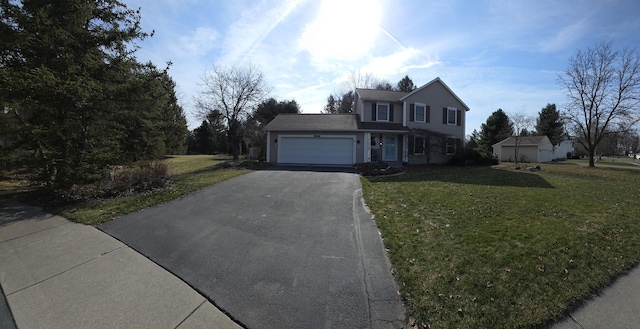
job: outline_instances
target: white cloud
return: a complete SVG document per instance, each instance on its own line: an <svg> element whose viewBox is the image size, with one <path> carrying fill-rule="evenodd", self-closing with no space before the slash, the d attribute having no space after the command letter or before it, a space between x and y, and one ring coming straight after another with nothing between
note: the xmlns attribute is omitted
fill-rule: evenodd
<svg viewBox="0 0 640 329"><path fill-rule="evenodd" d="M199 57L205 54L214 47L219 35L215 29L204 27L199 27L187 35L181 36L178 43L178 47L173 49L174 53L180 56L193 57Z"/></svg>
<svg viewBox="0 0 640 329"><path fill-rule="evenodd" d="M565 49L571 45L577 40L584 36L588 29L588 18L583 18L576 22L562 28L550 38L540 41L538 45L538 50L542 52L554 52L560 49Z"/></svg>
<svg viewBox="0 0 640 329"><path fill-rule="evenodd" d="M271 32L276 27L303 1L301 0L288 0L279 5L274 5L272 2L264 1L258 4L254 4L250 7L244 8L239 19L236 20L229 28L226 34L223 44L223 56L219 61L225 64L231 64L241 62L250 56L253 51Z"/></svg>
<svg viewBox="0 0 640 329"><path fill-rule="evenodd" d="M380 33L378 26L382 13L382 9L379 3L366 0L349 1L335 0L324 0L316 19L305 27L300 37L299 42L301 48L310 53L315 62L323 62L327 60L339 60L344 61L353 60L369 53Z"/></svg>
<svg viewBox="0 0 640 329"><path fill-rule="evenodd" d="M412 48L405 48L389 55L375 58L362 68L362 72L370 72L379 77L384 78L397 75L399 73L404 73L412 70L429 68L433 66L442 63L436 60L432 60L430 56L422 51Z"/></svg>

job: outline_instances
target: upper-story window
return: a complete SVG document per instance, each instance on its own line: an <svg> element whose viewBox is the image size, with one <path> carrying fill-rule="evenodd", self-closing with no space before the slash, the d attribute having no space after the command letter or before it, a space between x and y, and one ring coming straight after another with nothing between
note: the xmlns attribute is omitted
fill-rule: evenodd
<svg viewBox="0 0 640 329"><path fill-rule="evenodd" d="M457 125L457 109L453 107L448 107L447 110L447 121L446 121L448 125Z"/></svg>
<svg viewBox="0 0 640 329"><path fill-rule="evenodd" d="M389 121L389 104L387 103L379 103L377 104L376 115L376 120L379 121Z"/></svg>
<svg viewBox="0 0 640 329"><path fill-rule="evenodd" d="M415 122L422 122L422 123L426 122L426 106L427 105L423 104L416 103L414 107L414 114Z"/></svg>

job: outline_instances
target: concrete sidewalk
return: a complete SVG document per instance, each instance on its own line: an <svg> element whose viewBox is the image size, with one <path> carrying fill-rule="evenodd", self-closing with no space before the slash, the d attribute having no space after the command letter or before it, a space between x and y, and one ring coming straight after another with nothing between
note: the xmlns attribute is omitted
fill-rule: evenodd
<svg viewBox="0 0 640 329"><path fill-rule="evenodd" d="M607 328L624 329L635 329L640 327L640 267L638 266L633 270L617 279L612 285L605 289L596 296L590 299L582 306L573 311L563 320L549 327L551 329L603 329Z"/></svg>
<svg viewBox="0 0 640 329"><path fill-rule="evenodd" d="M0 199L0 284L5 296L0 303L0 327L39 328L241 328L191 287L178 278L122 243L93 227L71 222L63 218L50 215L35 207L27 206L11 200Z"/></svg>

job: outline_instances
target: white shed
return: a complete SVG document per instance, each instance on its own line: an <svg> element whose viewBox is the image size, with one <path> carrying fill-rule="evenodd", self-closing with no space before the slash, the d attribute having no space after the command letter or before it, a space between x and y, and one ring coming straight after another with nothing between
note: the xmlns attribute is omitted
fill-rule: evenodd
<svg viewBox="0 0 640 329"><path fill-rule="evenodd" d="M552 144L547 136L522 136L520 137L512 136L496 144L492 145L494 155L496 155L500 161L505 161L512 162L516 160L516 142L518 146L518 161L523 162L548 162L552 160L553 148Z"/></svg>

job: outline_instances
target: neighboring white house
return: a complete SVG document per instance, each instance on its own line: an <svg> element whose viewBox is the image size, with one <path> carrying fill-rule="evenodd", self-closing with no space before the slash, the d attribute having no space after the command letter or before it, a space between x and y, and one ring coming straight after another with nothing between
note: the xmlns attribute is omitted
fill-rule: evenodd
<svg viewBox="0 0 640 329"><path fill-rule="evenodd" d="M554 149L552 144L547 136L524 136L520 137L517 137L518 149L518 157L517 161L524 162L548 162L552 160L553 149ZM494 155L501 161L515 162L516 158L515 150L516 148L516 137L512 136L502 141L492 145Z"/></svg>
<svg viewBox="0 0 640 329"><path fill-rule="evenodd" d="M573 155L574 149L574 142L568 139L565 139L557 145L553 147L552 160L559 159L564 159L568 158L567 154L569 154Z"/></svg>

